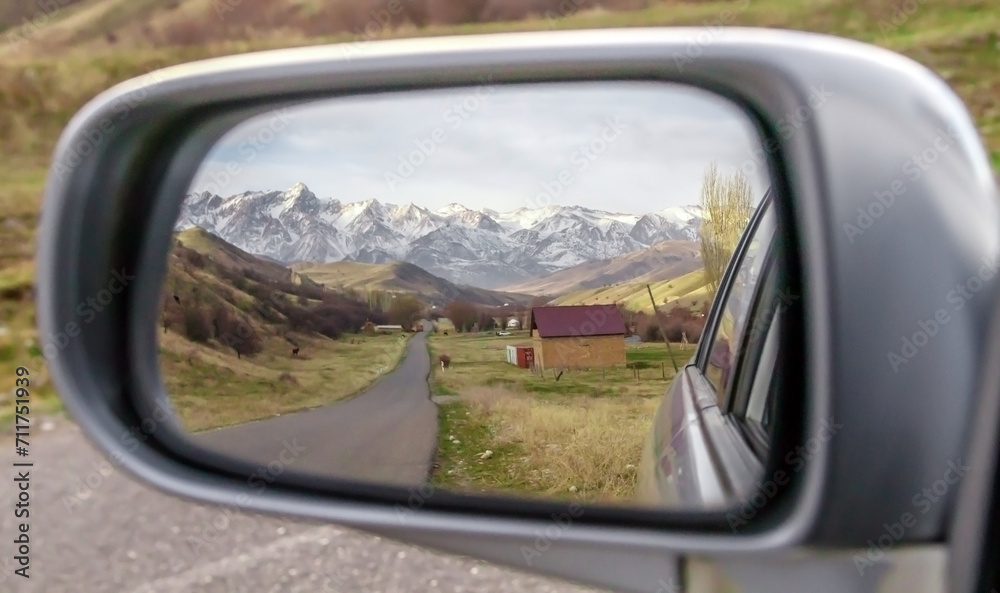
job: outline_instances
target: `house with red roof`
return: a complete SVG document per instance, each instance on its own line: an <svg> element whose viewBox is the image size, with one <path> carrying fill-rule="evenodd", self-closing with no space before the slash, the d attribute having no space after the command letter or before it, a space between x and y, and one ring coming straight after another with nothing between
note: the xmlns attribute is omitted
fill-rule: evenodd
<svg viewBox="0 0 1000 593"><path fill-rule="evenodd" d="M626 328L618 307L611 305L546 306L533 308L530 313L529 324L534 350L535 364L543 369L589 368L606 367L626 364L625 341Z"/></svg>

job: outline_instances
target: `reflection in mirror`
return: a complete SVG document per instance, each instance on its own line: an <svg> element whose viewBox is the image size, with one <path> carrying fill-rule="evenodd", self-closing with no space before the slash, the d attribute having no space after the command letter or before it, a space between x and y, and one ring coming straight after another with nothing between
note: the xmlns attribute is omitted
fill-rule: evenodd
<svg viewBox="0 0 1000 593"><path fill-rule="evenodd" d="M707 92L680 85L623 81L484 86L339 98L301 105L248 119L219 140L196 173L177 222L158 326L162 376L180 421L198 445L265 467L260 484L286 472L404 486L432 483L436 489L609 504L698 509L735 504L759 478L767 452L779 316L769 311L782 279L771 246L776 228L762 207L770 182L755 128L739 108ZM722 276L746 228L758 228L730 288ZM726 303L723 316L710 314L713 300Z"/></svg>

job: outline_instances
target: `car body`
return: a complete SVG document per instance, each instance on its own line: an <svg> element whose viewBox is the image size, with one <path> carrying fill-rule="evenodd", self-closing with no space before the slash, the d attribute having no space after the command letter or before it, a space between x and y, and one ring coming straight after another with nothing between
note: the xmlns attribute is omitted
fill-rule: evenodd
<svg viewBox="0 0 1000 593"><path fill-rule="evenodd" d="M697 508L723 507L730 501L744 499L763 470L768 452L768 433L778 394L770 385L778 352L778 338L784 303L778 299L787 289L778 285L780 267L774 210L770 193L765 194L737 246L713 304L703 336L692 360L684 366L670 385L655 416L640 462L637 497L642 504ZM728 344L740 343L735 357Z"/></svg>

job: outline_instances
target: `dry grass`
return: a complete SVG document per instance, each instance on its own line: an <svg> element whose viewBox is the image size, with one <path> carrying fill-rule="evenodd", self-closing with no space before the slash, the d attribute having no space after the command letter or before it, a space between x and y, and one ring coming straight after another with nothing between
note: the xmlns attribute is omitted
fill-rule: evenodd
<svg viewBox="0 0 1000 593"><path fill-rule="evenodd" d="M390 336L359 337L348 334L338 340L316 337L296 336L302 347L300 356L290 357L288 342L275 337L265 340L265 351L250 357L237 358L229 349L192 343L171 331L161 337L160 365L165 387L185 428L195 431L242 423L328 404L359 393L384 374L394 369L402 358L408 337Z"/></svg>
<svg viewBox="0 0 1000 593"><path fill-rule="evenodd" d="M560 402L540 399L530 394L498 388L478 387L463 392L458 402L443 405L446 420L441 445L444 462L434 478L438 483L453 489L536 495L606 503L629 502L635 494L637 470L642 448L660 399L635 397L609 398L582 397ZM494 452L487 460L480 457L486 450ZM456 446L449 435L461 441Z"/></svg>
<svg viewBox="0 0 1000 593"><path fill-rule="evenodd" d="M558 381L505 363L505 345L527 341L528 331L521 331L510 337L497 337L493 334L432 334L429 345L433 357L446 352L452 357L451 367L446 372L435 366L431 377L432 393L459 397L441 404L440 418L441 430L434 484L461 491L479 491L610 503L630 501L635 494L637 470L642 448L654 414L674 373L662 344L628 344L626 351L630 364L639 364L641 381L636 382L631 371L623 368L566 371ZM673 345L679 366L693 354L694 346ZM488 450L494 453L488 460L478 457ZM665 359L665 374L659 367Z"/></svg>
<svg viewBox="0 0 1000 593"><path fill-rule="evenodd" d="M647 290L647 283L628 281L604 287L584 289L571 292L554 299L551 303L557 305L602 304L618 303L633 311L653 313ZM664 313L676 307L681 307L696 310L703 306L709 297L709 289L703 268L691 272L675 278L653 282L649 284L657 303L661 304L660 311Z"/></svg>

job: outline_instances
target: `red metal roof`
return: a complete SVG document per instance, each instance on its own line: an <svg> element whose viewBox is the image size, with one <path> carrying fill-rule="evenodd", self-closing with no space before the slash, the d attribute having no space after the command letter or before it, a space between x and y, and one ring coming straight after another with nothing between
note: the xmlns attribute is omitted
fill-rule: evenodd
<svg viewBox="0 0 1000 593"><path fill-rule="evenodd" d="M530 329L537 330L541 338L612 335L625 335L626 329L617 305L577 305L575 306L549 306L532 308Z"/></svg>

